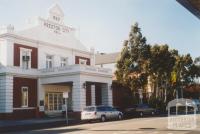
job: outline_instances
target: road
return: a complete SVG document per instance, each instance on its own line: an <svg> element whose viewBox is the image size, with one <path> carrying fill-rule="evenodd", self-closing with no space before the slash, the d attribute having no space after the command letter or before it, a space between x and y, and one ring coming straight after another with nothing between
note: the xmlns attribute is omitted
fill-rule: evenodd
<svg viewBox="0 0 200 134"><path fill-rule="evenodd" d="M102 123L100 122L92 123L88 123L79 125L62 127L45 129L37 130L24 131L9 133L12 134L59 134L86 134L199 134L200 132L200 121L198 117L197 118L197 128L193 130L188 131L178 130L180 131L175 130L171 130L167 129L167 117L153 117L149 118L137 118L125 120L117 121L111 121Z"/></svg>

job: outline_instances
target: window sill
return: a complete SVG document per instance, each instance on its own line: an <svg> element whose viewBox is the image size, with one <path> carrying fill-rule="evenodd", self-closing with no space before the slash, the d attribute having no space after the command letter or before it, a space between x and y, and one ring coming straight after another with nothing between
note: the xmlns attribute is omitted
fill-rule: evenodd
<svg viewBox="0 0 200 134"><path fill-rule="evenodd" d="M20 107L18 108L13 108L13 110L19 110L32 109L36 109L36 107Z"/></svg>

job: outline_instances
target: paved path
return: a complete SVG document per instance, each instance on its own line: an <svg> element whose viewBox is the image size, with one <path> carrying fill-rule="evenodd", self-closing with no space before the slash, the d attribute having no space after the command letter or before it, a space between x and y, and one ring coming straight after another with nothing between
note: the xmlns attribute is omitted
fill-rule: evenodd
<svg viewBox="0 0 200 134"><path fill-rule="evenodd" d="M126 120L118 121L114 121L102 123L90 123L79 125L74 126L70 126L55 128L44 129L40 130L24 131L12 133L9 134L18 134L16 133L25 134L66 134L115 134L200 134L200 121L198 117L197 129L190 131L180 131L168 130L167 127L167 117L155 117L153 118L139 118Z"/></svg>

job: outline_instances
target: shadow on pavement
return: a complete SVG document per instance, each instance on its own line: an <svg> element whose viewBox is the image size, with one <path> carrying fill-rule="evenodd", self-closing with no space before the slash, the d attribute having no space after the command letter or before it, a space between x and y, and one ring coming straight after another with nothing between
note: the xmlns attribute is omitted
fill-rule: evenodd
<svg viewBox="0 0 200 134"><path fill-rule="evenodd" d="M195 130L175 130L163 129L149 128L141 128L137 129L128 129L114 130L109 129L111 130L88 130L91 131L96 132L94 131L98 132L103 131L101 132L106 131L108 131L113 132L111 131L115 132L114 131L119 132L122 131L120 132L127 131L137 131L135 132L140 131L144 131L149 132L147 131L151 132L158 131L163 132L161 131L165 132L163 131L172 132L190 132Z"/></svg>
<svg viewBox="0 0 200 134"><path fill-rule="evenodd" d="M70 132L81 131L85 129L77 129L79 128L70 129L64 128L66 129L58 129L44 130L46 129L40 130L35 130L23 132L17 132L20 134L53 134L66 133Z"/></svg>

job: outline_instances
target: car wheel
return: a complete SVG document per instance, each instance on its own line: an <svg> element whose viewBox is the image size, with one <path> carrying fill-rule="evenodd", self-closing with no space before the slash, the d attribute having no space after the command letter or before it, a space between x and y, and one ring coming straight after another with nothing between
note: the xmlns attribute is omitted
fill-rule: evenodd
<svg viewBox="0 0 200 134"><path fill-rule="evenodd" d="M143 116L143 112L140 112L140 116L142 117Z"/></svg>
<svg viewBox="0 0 200 134"><path fill-rule="evenodd" d="M101 122L105 122L106 120L106 119L105 115L102 115L101 118Z"/></svg>
<svg viewBox="0 0 200 134"><path fill-rule="evenodd" d="M120 120L122 120L122 115L120 113L118 116L119 121Z"/></svg>

